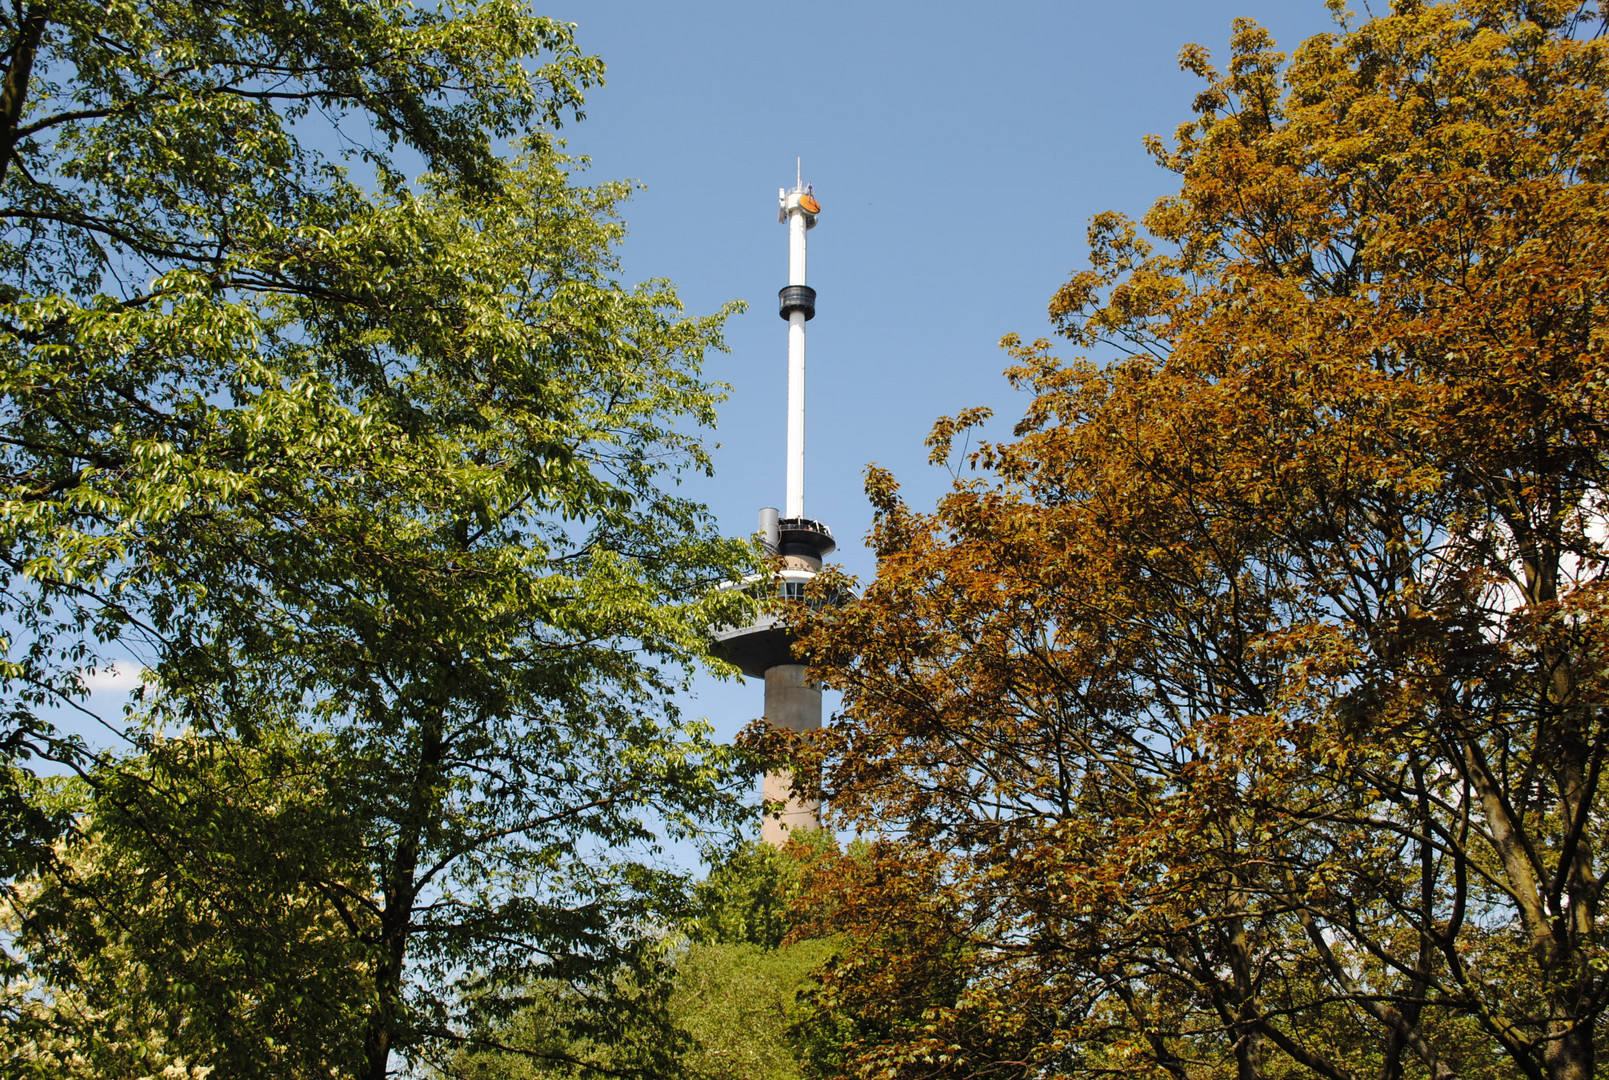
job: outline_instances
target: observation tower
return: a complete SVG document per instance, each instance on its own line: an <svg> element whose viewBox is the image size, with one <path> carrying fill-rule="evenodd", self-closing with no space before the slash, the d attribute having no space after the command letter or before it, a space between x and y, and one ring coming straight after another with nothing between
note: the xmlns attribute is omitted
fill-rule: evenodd
<svg viewBox="0 0 1609 1080"><path fill-rule="evenodd" d="M759 511L759 532L766 551L781 560L782 568L771 580L780 597L802 599L806 585L821 570L823 558L836 547L827 525L807 517L804 510L805 326L815 315L816 291L807 284L807 232L815 227L820 209L812 188L797 177L793 190L779 189L778 221L787 225L789 240L789 281L779 292L779 314L788 324L788 378L785 511L767 507ZM822 688L806 680L806 667L793 656L794 635L775 613L767 613L748 626L717 631L715 650L749 677L765 680L765 719L773 725L801 732L822 726ZM780 817L767 813L762 825L762 840L775 845L784 844L792 830L820 828L819 802L791 797L791 773L777 770L764 775L762 793L766 803L783 805ZM764 587L761 580L745 584Z"/></svg>

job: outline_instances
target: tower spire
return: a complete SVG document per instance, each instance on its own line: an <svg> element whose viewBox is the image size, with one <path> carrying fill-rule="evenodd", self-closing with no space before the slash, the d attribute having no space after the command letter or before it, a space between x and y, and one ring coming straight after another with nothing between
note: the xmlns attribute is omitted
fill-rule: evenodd
<svg viewBox="0 0 1609 1080"><path fill-rule="evenodd" d="M806 324L815 314L815 292L807 285L807 232L814 227L820 207L811 190L802 183L802 160L798 163L796 185L792 191L779 192L779 216L788 226L789 244L788 283L779 293L780 315L789 322L788 343L788 395L785 517L804 518L805 390Z"/></svg>

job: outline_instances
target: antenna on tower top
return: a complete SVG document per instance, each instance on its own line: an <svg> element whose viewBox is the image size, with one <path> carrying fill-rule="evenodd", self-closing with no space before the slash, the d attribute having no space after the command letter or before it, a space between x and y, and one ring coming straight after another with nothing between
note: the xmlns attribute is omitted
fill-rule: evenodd
<svg viewBox="0 0 1609 1080"><path fill-rule="evenodd" d="M796 157L796 191L802 189L802 157Z"/></svg>

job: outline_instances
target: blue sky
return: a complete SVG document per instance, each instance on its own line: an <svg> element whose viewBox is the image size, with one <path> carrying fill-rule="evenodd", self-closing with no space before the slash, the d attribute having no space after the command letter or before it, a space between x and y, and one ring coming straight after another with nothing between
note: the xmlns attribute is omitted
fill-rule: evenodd
<svg viewBox="0 0 1609 1080"><path fill-rule="evenodd" d="M776 316L776 290L786 282L786 229L776 221L776 189L792 182L798 156L824 207L810 241L810 282L818 291L818 315L809 325L806 512L828 523L841 543L836 559L863 578L875 570L862 541L871 521L860 475L872 461L893 470L914 506L929 506L951 481L948 471L927 465L923 439L935 418L974 405L995 406L1003 431L1026 404L1002 379L1001 335L1048 336L1046 303L1061 282L1084 263L1087 220L1108 208L1136 215L1177 183L1143 151L1144 134L1169 135L1185 119L1199 84L1176 66L1180 47L1196 41L1225 58L1233 18L1246 15L1267 26L1284 49L1334 27L1320 0L1154 0L1142 3L652 3L622 0L564 0L548 12L576 24L580 45L607 61L607 85L590 93L586 121L563 130L572 151L592 156L595 179L634 177L647 186L624 210L631 232L623 252L628 276L673 279L690 311L706 312L735 297L752 305L729 325L730 354L710 357L708 372L733 388L718 429L717 477L694 488L731 534L752 532L757 508L783 500L786 325ZM704 680L688 707L728 736L761 711L762 688Z"/></svg>
<svg viewBox="0 0 1609 1080"><path fill-rule="evenodd" d="M776 189L792 182L798 156L824 207L810 238L810 282L818 291L818 316L809 326L806 512L830 525L841 543L835 560L864 579L876 569L862 541L871 521L860 475L873 462L893 470L914 506L930 506L952 481L948 471L928 465L923 440L935 418L973 405L992 405L1005 431L1025 404L1002 379L1001 335L1047 336L1046 302L1068 274L1084 264L1087 220L1107 208L1137 215L1176 184L1142 150L1143 135L1168 135L1186 118L1199 84L1176 66L1180 47L1196 41L1222 59L1235 16L1257 19L1287 48L1334 27L1320 0L1154 0L1144 3L799 3L560 0L545 13L576 23L579 45L608 63L607 85L589 93L586 119L561 131L572 151L593 158L592 179L634 178L647 186L624 209L631 233L622 251L627 278L666 277L677 283L689 311L704 314L737 297L752 305L728 327L729 354L710 356L706 371L732 388L718 428L717 477L689 486L732 535L752 532L757 508L783 501L787 325L776 316L776 290L786 282L787 232L776 220ZM762 710L762 687L704 679L684 707L728 738ZM128 667L92 679L91 708L114 721L136 679ZM58 719L99 744L111 735L87 718Z"/></svg>

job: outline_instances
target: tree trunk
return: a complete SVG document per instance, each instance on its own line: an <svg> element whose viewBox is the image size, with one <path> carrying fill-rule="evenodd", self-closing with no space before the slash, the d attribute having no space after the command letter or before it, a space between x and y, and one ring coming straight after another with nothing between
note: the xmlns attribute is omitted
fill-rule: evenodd
<svg viewBox="0 0 1609 1080"><path fill-rule="evenodd" d="M403 969L413 902L411 893L405 900L393 894L388 896L382 924L382 956L375 973L376 1003L370 1014L364 1039L363 1064L360 1080L386 1080L391 1052L399 1018ZM406 876L411 884L416 862L411 859ZM400 865L396 879L402 877Z"/></svg>
<svg viewBox="0 0 1609 1080"><path fill-rule="evenodd" d="M408 802L399 816L399 838L385 886L385 902L380 939L380 961L375 974L375 1004L370 1014L364 1041L364 1066L359 1080L387 1080L390 1052L396 1047L401 1019L402 994L408 939L413 929L412 916L418 892L417 874L420 851L429 823L437 818L442 797L441 766L445 751L441 718L433 717L421 724L420 755L415 769Z"/></svg>
<svg viewBox="0 0 1609 1080"><path fill-rule="evenodd" d="M52 11L47 3L35 3L28 8L22 20L17 37L8 51L8 62L4 78L0 83L0 183L4 180L15 151L18 125L23 113L33 64Z"/></svg>
<svg viewBox="0 0 1609 1080"><path fill-rule="evenodd" d="M1543 1054L1547 1077L1551 1080L1594 1080L1594 1047L1589 1026L1567 1018L1549 1024L1549 1039Z"/></svg>

